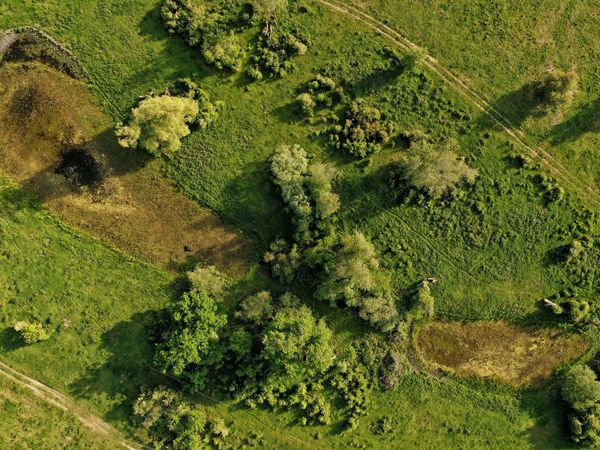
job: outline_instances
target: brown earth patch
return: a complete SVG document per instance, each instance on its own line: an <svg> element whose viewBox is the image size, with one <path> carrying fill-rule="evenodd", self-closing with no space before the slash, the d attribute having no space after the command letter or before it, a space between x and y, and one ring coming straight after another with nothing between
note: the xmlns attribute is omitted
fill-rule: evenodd
<svg viewBox="0 0 600 450"><path fill-rule="evenodd" d="M112 122L98 108L85 84L39 63L4 64L0 69L0 170L17 180L40 197L46 206L71 224L101 238L107 239L128 253L174 271L196 260L210 263L233 275L240 274L247 268L251 250L243 235L225 224L215 215L173 188L160 172L160 160L150 160L137 152L120 148L112 132Z"/></svg>
<svg viewBox="0 0 600 450"><path fill-rule="evenodd" d="M562 364L570 362L583 355L589 349L590 342L582 336L551 328L523 329L504 322L483 322L471 323L449 322L431 322L419 328L415 336L415 343L419 356L434 366L459 375L498 380L517 387L543 385Z"/></svg>

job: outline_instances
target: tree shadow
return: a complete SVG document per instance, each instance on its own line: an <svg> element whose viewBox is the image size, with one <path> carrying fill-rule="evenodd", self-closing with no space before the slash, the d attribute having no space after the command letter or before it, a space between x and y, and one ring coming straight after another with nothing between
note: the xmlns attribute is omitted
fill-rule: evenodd
<svg viewBox="0 0 600 450"><path fill-rule="evenodd" d="M531 82L524 85L520 88L516 90L503 95L494 102L492 106L496 111L498 111L511 122L514 126L521 126L526 119L532 117L540 117L544 115L544 111L541 107L543 103L543 99L536 95L537 87L536 83ZM485 116L486 122L490 120Z"/></svg>
<svg viewBox="0 0 600 450"><path fill-rule="evenodd" d="M591 102L581 107L577 113L565 121L555 126L551 131L551 135L550 140L553 145L557 145L568 142L572 142L576 140L584 134L589 132L596 133L600 133L600 96Z"/></svg>
<svg viewBox="0 0 600 450"><path fill-rule="evenodd" d="M17 331L12 328L6 328L1 330L0 331L0 349L4 352L10 352L15 350L26 345L23 341L19 335Z"/></svg>
<svg viewBox="0 0 600 450"><path fill-rule="evenodd" d="M352 82L346 81L343 83L344 91L354 97L362 97L367 96L373 92L384 88L394 82L397 78L408 70L403 64L399 63L391 64L389 68L382 70L377 70L369 74L358 80Z"/></svg>
<svg viewBox="0 0 600 450"><path fill-rule="evenodd" d="M111 421L127 421L130 415L131 407L141 388L172 383L169 379L152 368L154 334L158 331L154 327L164 312L159 310L135 314L131 319L119 323L101 336L101 346L109 355L107 362L100 366L90 370L84 377L71 384L70 388L77 397L92 399L96 396L103 396L115 401L113 408L108 412L105 418Z"/></svg>

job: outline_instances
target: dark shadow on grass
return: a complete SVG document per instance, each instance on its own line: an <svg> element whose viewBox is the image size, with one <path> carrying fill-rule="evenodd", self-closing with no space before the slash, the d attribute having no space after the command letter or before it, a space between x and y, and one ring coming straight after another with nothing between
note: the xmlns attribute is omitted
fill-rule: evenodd
<svg viewBox="0 0 600 450"><path fill-rule="evenodd" d="M90 398L96 395L102 395L117 402L112 410L107 413L106 420L126 421L130 415L131 407L141 388L171 383L169 379L151 369L153 350L153 329L164 311L151 311L134 315L130 320L121 322L111 329L103 334L101 338L101 347L110 354L106 363L89 371L87 375L72 384L70 388L77 397Z"/></svg>
<svg viewBox="0 0 600 450"><path fill-rule="evenodd" d="M575 141L584 134L589 132L600 133L600 96L590 103L579 108L576 114L565 121L555 126L551 131L550 141L554 145L558 145L563 143Z"/></svg>
<svg viewBox="0 0 600 450"><path fill-rule="evenodd" d="M497 99L493 104L493 108L499 112L511 122L514 126L519 127L529 117L541 117L544 113L542 107L542 99L535 95L536 89L536 84L532 82L524 85L520 88L504 95ZM485 116L486 122L490 120Z"/></svg>
<svg viewBox="0 0 600 450"><path fill-rule="evenodd" d="M1 330L0 331L0 350L4 352L10 352L15 350L26 345L23 341L19 335L17 331L12 328L6 328Z"/></svg>

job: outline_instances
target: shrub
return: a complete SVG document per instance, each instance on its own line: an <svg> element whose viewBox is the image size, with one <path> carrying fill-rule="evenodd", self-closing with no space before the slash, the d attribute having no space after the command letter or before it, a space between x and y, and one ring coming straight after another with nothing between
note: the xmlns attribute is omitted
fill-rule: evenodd
<svg viewBox="0 0 600 450"><path fill-rule="evenodd" d="M306 53L308 49L308 44L289 32L277 32L269 35L264 34L260 36L255 47L255 53L252 59L256 67L263 72L274 78L282 78L293 71L295 68L291 61L291 57L302 55Z"/></svg>
<svg viewBox="0 0 600 450"><path fill-rule="evenodd" d="M332 182L336 175L335 169L322 163L315 163L309 167L309 174L306 183L314 203L315 217L318 219L324 219L328 218L337 212L340 206L339 195L332 192Z"/></svg>
<svg viewBox="0 0 600 450"><path fill-rule="evenodd" d="M248 69L247 74L249 78L255 81L259 81L259 80L263 79L263 75L259 68L255 64Z"/></svg>
<svg viewBox="0 0 600 450"><path fill-rule="evenodd" d="M275 20L288 10L288 0L252 0L251 4L253 8L254 16L260 20L267 22L271 22Z"/></svg>
<svg viewBox="0 0 600 450"><path fill-rule="evenodd" d="M381 112L376 108L367 104L366 100L360 99L352 103L350 107L345 113L342 121L343 125L334 127L331 132L331 138L337 148L342 150L354 156L364 158L378 152L384 144L389 142L395 130L394 125L390 122L383 120Z"/></svg>
<svg viewBox="0 0 600 450"><path fill-rule="evenodd" d="M410 319L419 321L424 320L432 320L435 314L435 301L431 291L430 285L428 281L423 281L416 290L413 301L408 316Z"/></svg>
<svg viewBox="0 0 600 450"><path fill-rule="evenodd" d="M419 190L434 198L438 198L445 194L452 192L460 183L473 183L478 174L477 170L468 166L464 160L457 157L456 152L456 143L452 141L441 144L436 148L432 143L424 141L417 141L410 148L410 153L402 158L397 164L393 165L390 171L390 182L393 189L409 187Z"/></svg>
<svg viewBox="0 0 600 450"><path fill-rule="evenodd" d="M204 90L200 88L197 84L188 78L177 79L165 92L172 96L179 97L185 97L193 99L198 103L199 111L192 123L202 129L205 129L215 121L219 116L220 111L223 107L223 102L219 101L211 101L209 94Z"/></svg>
<svg viewBox="0 0 600 450"><path fill-rule="evenodd" d="M308 93L302 93L295 99L301 112L311 117L314 113L314 110L316 103L312 96Z"/></svg>
<svg viewBox="0 0 600 450"><path fill-rule="evenodd" d="M556 70L551 70L546 73L542 79L533 84L532 94L535 100L542 104L550 106L568 106L572 101L578 88L579 80L578 76L574 71L567 72Z"/></svg>
<svg viewBox="0 0 600 450"><path fill-rule="evenodd" d="M574 323L579 323L588 318L590 311L590 307L589 303L583 300L575 299L570 299L567 303L569 320Z"/></svg>
<svg viewBox="0 0 600 450"><path fill-rule="evenodd" d="M155 155L165 154L170 155L181 147L181 139L190 133L189 124L195 120L200 111L197 102L189 98L160 96L145 99L140 102L139 106L132 111L132 118L128 125L119 126L116 132L120 145L127 148L133 148L140 147Z"/></svg>
<svg viewBox="0 0 600 450"><path fill-rule="evenodd" d="M23 340L27 344L31 344L39 342L44 341L50 338L50 333L45 329L41 323L31 323L24 321L19 321L14 324L14 330L18 332Z"/></svg>

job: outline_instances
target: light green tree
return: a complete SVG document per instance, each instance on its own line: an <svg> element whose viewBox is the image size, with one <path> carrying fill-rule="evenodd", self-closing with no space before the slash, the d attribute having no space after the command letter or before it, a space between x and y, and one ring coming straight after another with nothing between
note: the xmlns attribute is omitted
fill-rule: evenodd
<svg viewBox="0 0 600 450"><path fill-rule="evenodd" d="M119 126L116 131L120 145L127 148L142 148L154 155L165 154L169 155L181 148L181 139L190 134L189 124L195 121L196 117L199 113L199 107L198 102L190 98L174 97L166 96L151 97L144 100L132 112L131 121L126 125Z"/></svg>

